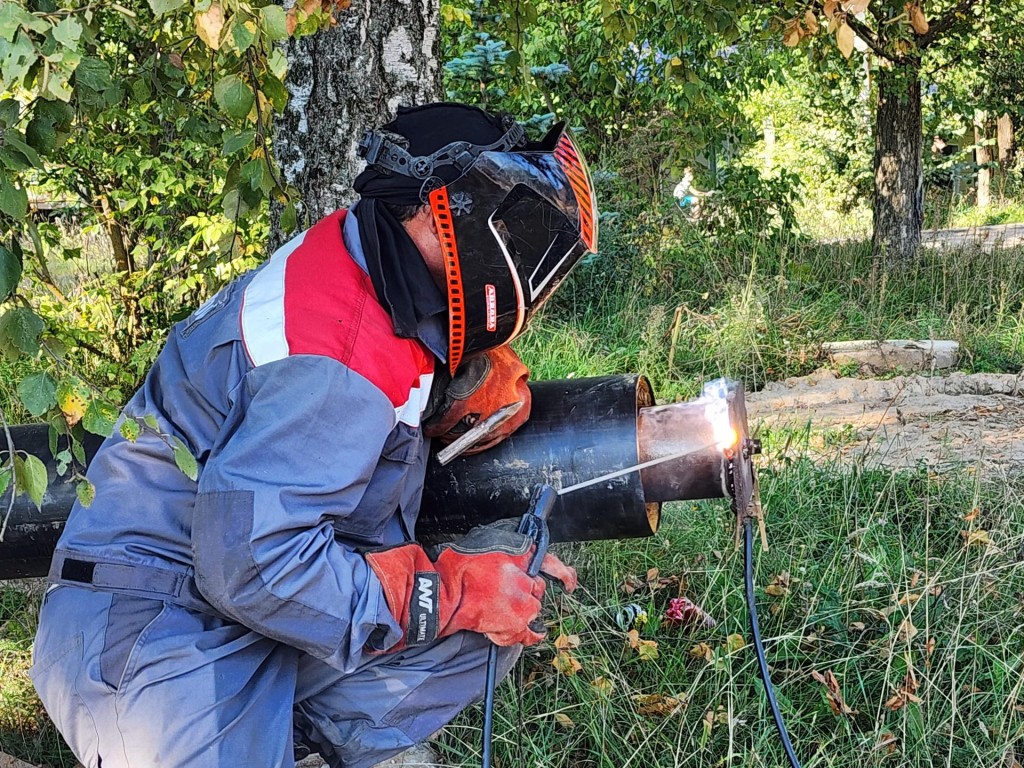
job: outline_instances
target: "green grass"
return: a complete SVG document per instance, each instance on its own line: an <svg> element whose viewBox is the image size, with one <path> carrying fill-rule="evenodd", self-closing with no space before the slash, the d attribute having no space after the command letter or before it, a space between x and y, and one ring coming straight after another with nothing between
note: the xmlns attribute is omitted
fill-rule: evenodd
<svg viewBox="0 0 1024 768"><path fill-rule="evenodd" d="M983 487L968 474L936 477L923 470L900 474L812 463L799 457L785 462L778 458L760 475L771 551L758 555L757 584L768 656L789 730L804 766L997 766L1014 744L1024 753L1023 603L1024 585L1024 504L1019 487ZM649 540L595 544L573 550L583 586L576 596L561 599L550 634L579 634L580 646L571 652L583 667L574 677L557 673L551 663L556 651L550 641L527 653L518 678L501 686L496 727L496 765L581 766L779 766L786 763L758 677L742 595L741 555L732 548L732 530L724 503L672 504L660 532ZM677 629L649 621L640 636L658 642L659 658L641 661L612 617L623 603L638 600L656 618L675 589L643 590L627 597L618 590L626 575L644 576L650 567L680 578L684 592L720 620L715 630ZM479 712L466 712L445 733L441 745L452 764L474 765L479 749ZM827 701L825 687L812 678L811 672L833 672L852 715L835 715ZM675 698L683 705L669 717L642 713L636 696L656 694ZM893 710L885 706L912 670L920 700ZM767 595L763 588L784 572L791 575L785 595ZM993 546L966 546L962 532L985 530ZM729 651L725 638L742 634L746 647ZM690 651L701 642L710 646L711 661ZM612 681L611 692L594 687L596 677ZM972 523L962 519L977 507L981 511ZM906 621L916 629L908 643Z"/></svg>
<svg viewBox="0 0 1024 768"><path fill-rule="evenodd" d="M696 394L702 381L725 374L758 389L764 382L809 373L824 363L819 351L822 342L858 338L950 338L961 342L961 370L976 372L1017 372L1024 366L1024 249L996 250L925 251L913 265L887 266L872 257L868 243L826 244L756 240L727 246L685 230L648 225L629 232L606 230L603 253L579 267L517 347L537 378L590 375L639 370L651 377L660 396L667 399Z"/></svg>
<svg viewBox="0 0 1024 768"><path fill-rule="evenodd" d="M1019 223L1024 222L1024 202L1012 199L1001 199L984 208L966 204L962 201L934 211L927 224L930 228L957 228Z"/></svg>
<svg viewBox="0 0 1024 768"><path fill-rule="evenodd" d="M27 591L0 584L0 752L19 757L36 764L47 764L56 768L70 768L77 763L47 716L34 691L28 672L31 662L31 644L35 632L38 600Z"/></svg>

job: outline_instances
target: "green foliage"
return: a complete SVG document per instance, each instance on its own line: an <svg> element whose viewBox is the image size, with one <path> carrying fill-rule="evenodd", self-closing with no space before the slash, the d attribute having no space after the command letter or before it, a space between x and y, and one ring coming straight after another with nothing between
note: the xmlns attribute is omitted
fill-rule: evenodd
<svg viewBox="0 0 1024 768"><path fill-rule="evenodd" d="M0 352L7 360L28 359L28 377L11 383L20 402L6 414L26 413L49 422L55 435L71 440L57 466L77 476L84 461L78 441L86 431L109 436L115 425L118 406L147 370L169 326L231 278L256 264L267 234L267 201L283 201L295 226L294 190L282 187L268 151L272 115L284 107L287 61L278 43L291 35L311 34L330 22L332 3L306 3L289 11L267 0L152 0L98 5L70 0L28 3L10 0L0 7Z"/></svg>

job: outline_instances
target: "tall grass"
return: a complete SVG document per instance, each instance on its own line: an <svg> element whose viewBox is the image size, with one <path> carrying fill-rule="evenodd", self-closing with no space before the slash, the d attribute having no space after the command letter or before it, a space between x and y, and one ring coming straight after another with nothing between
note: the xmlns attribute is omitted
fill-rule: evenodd
<svg viewBox="0 0 1024 768"><path fill-rule="evenodd" d="M796 458L760 473L771 549L759 556L756 578L769 659L790 733L805 766L1013 766L1007 755L1024 758L1024 684L1023 679L1024 509L1020 488L987 488L968 474L938 477L922 470L899 475ZM573 552L584 586L573 598L563 597L551 618L551 636L578 634L579 648L571 651L582 667L573 677L561 674L551 665L556 651L551 641L527 653L519 677L502 686L498 707L497 764L576 768L584 766L779 766L787 764L759 682L742 595L741 555L733 549L732 529L723 503L672 504L661 531L651 540L592 544ZM472 765L478 750L478 713L469 711L447 730L441 745L453 763ZM625 602L640 602L652 616L639 635L658 644L658 659L642 661L613 617ZM714 629L670 627L657 619L678 590L695 600L720 621ZM643 577L652 566L683 585L625 595L619 589L627 575ZM834 674L847 709L836 714L814 672ZM653 695L670 696L679 703L658 714L644 710Z"/></svg>
<svg viewBox="0 0 1024 768"><path fill-rule="evenodd" d="M925 251L914 264L891 266L872 256L869 243L826 244L752 239L729 246L685 228L650 225L630 231L606 232L603 252L580 266L517 347L538 378L642 370L654 380L658 391L668 398L693 394L704 379L730 374L755 388L767 381L808 373L822 364L819 351L822 341L860 338L952 338L962 343L962 369L969 371L1018 371L1024 362L1024 249L985 251L976 248Z"/></svg>

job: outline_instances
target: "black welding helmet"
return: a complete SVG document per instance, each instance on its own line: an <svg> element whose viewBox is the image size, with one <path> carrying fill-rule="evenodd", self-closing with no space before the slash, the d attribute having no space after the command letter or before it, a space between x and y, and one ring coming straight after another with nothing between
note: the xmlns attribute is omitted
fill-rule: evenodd
<svg viewBox="0 0 1024 768"><path fill-rule="evenodd" d="M598 216L591 175L565 124L556 125L540 142L526 142L523 127L509 118L498 118L462 105L431 105L417 109L462 107L498 122L503 132L496 140L483 144L455 141L427 150L430 154L413 155L394 134L368 132L359 150L376 172L398 174L420 182L419 201L431 206L444 258L449 315L449 364L452 372L466 356L504 345L524 331L529 320L585 253L597 251ZM457 125L449 133L459 136ZM417 150L414 140L408 149Z"/></svg>

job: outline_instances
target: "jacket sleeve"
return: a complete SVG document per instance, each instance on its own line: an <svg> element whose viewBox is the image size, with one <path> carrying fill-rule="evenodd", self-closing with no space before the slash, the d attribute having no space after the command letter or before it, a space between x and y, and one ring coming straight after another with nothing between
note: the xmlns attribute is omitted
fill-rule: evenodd
<svg viewBox="0 0 1024 768"><path fill-rule="evenodd" d="M191 537L197 584L204 597L217 609L250 628L309 653L344 672L358 666L367 643L375 649L389 648L402 638L400 627L388 610L381 586L361 555L336 540L334 525L354 516L397 417L388 398L364 378L331 358L299 355L258 367L249 372L200 477ZM370 510L370 514L387 516L392 510Z"/></svg>

